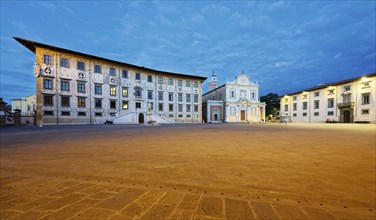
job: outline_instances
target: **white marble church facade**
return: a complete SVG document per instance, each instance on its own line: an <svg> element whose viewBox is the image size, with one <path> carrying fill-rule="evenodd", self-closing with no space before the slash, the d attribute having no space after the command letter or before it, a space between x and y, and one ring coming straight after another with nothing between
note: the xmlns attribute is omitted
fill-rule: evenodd
<svg viewBox="0 0 376 220"><path fill-rule="evenodd" d="M265 103L259 102L259 87L258 83L253 83L246 74L242 73L236 77L234 81L228 82L221 86L217 87L217 80L216 75L213 74L209 83L209 92L205 93L202 98L203 102L203 118L207 123L228 122L246 122L250 123L255 122L260 122L265 120Z"/></svg>

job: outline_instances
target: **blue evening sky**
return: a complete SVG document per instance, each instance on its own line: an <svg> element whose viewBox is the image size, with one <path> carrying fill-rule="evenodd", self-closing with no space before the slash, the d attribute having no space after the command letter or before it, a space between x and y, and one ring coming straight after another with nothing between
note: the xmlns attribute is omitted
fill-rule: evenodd
<svg viewBox="0 0 376 220"><path fill-rule="evenodd" d="M213 71L217 74L220 85L231 79L243 71L249 75L252 81L260 83L260 96L272 92L281 95L314 86L318 84L342 80L376 71L375 35L376 23L376 1L191 1L145 1L141 2L119 1L1 1L1 45L0 96L7 100L35 94L35 79L33 73L35 55L12 38L14 36L124 62L159 70L210 77ZM207 91L208 80L204 82L203 93Z"/></svg>

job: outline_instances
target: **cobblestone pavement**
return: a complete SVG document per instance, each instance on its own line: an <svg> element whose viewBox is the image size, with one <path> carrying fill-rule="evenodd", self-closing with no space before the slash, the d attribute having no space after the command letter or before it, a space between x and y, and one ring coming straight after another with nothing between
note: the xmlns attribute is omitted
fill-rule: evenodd
<svg viewBox="0 0 376 220"><path fill-rule="evenodd" d="M371 125L268 125L221 124L217 125L169 125L152 127L142 126L81 126L5 128L1 129L0 219L172 219L375 219L375 127Z"/></svg>

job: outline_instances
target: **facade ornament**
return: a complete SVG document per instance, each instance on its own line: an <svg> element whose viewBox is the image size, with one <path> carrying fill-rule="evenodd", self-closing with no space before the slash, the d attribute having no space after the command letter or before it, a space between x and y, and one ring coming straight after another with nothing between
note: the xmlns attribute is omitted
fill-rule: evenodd
<svg viewBox="0 0 376 220"><path fill-rule="evenodd" d="M41 72L41 69L37 63L36 62L33 68L34 70L34 75L36 78L40 76Z"/></svg>

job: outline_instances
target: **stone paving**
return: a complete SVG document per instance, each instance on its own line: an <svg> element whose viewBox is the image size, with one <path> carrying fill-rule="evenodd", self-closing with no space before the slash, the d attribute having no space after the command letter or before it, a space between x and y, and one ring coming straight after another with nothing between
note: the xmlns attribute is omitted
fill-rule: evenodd
<svg viewBox="0 0 376 220"><path fill-rule="evenodd" d="M144 126L80 126L5 128L1 129L0 219L179 219L375 219L375 125L332 125L228 124L213 125L168 125L152 127Z"/></svg>

